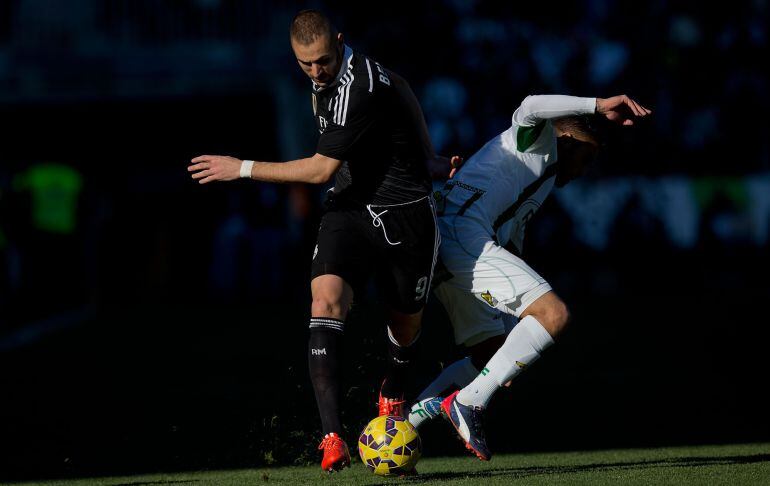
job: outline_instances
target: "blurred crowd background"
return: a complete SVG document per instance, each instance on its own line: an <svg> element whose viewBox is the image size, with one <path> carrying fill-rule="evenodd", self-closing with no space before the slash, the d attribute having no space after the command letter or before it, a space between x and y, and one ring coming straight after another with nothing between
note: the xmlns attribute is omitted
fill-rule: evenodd
<svg viewBox="0 0 770 486"><path fill-rule="evenodd" d="M219 0L11 0L0 2L0 437L0 479L180 468L245 466L313 460L318 426L305 366L309 266L325 188L237 182L199 187L185 171L190 158L207 152L260 160L286 160L312 154L316 140L308 80L297 67L288 43L288 22L302 8L321 8L332 18L348 43L409 80L422 105L435 146L441 154L468 156L510 125L511 114L527 94L556 93L603 97L626 93L655 111L652 119L631 129L612 129L600 163L588 176L556 192L529 224L524 255L573 308L574 327L560 345L493 406L491 442L499 449L518 451L770 439L763 389L770 366L764 357L768 322L763 305L770 293L770 152L767 59L770 6L766 0L737 1L729 5L689 1L500 2L468 0L386 3ZM350 440L370 415L381 368L382 325L375 293L359 300L349 326L346 398ZM442 310L434 304L426 317L425 377L456 355ZM426 454L457 454L448 431L439 426L425 430Z"/></svg>

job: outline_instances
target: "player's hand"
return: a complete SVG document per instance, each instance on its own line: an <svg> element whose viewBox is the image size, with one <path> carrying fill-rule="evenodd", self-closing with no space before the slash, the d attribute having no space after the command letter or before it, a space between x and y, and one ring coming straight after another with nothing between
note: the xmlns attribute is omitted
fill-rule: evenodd
<svg viewBox="0 0 770 486"><path fill-rule="evenodd" d="M609 120L622 125L629 126L634 124L633 117L642 118L650 115L652 111L644 107L634 100L625 95L620 95L609 98L597 98L596 103L596 113L604 116Z"/></svg>
<svg viewBox="0 0 770 486"><path fill-rule="evenodd" d="M242 160L229 156L207 155L203 155L192 159L187 171L192 172L192 178L203 184L214 181L228 181L240 178L240 171Z"/></svg>
<svg viewBox="0 0 770 486"><path fill-rule="evenodd" d="M461 157L456 155L451 157L450 161L450 165L451 169L449 174L449 178L452 179L461 166L465 160Z"/></svg>
<svg viewBox="0 0 770 486"><path fill-rule="evenodd" d="M434 158L428 160L428 167L431 178L435 180L445 180L452 177L463 161L462 157L457 156L449 157L438 155L434 155ZM447 170L449 170L449 174L447 176Z"/></svg>

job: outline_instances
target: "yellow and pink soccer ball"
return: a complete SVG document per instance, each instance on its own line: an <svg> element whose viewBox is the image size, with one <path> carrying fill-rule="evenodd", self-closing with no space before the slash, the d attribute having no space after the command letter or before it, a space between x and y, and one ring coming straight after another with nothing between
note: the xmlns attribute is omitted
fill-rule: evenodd
<svg viewBox="0 0 770 486"><path fill-rule="evenodd" d="M362 461L375 474L383 476L408 474L412 471L420 458L422 450L421 441L417 431L406 419L396 416L379 416L369 422L359 437L358 450Z"/></svg>

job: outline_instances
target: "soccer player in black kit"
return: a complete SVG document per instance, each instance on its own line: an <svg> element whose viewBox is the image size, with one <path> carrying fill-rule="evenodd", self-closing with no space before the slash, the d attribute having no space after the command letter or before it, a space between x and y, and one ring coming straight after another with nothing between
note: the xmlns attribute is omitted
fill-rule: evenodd
<svg viewBox="0 0 770 486"><path fill-rule="evenodd" d="M403 383L413 358L423 310L429 291L440 238L436 225L427 161L434 158L421 109L406 81L371 59L351 49L322 13L308 9L297 14L291 23L291 44L299 66L311 78L313 109L319 133L316 153L312 157L280 163L248 161L224 156L203 155L192 160L189 170L200 183L246 177L260 181L326 183L336 174L334 188L329 192L312 261L311 291L312 295L309 347L309 369L320 413L324 437L319 448L323 450L322 468L327 471L338 470L350 464L350 454L342 437L338 399L338 348L354 293L368 277L374 275L388 308L388 368L379 396L379 415L403 415Z"/></svg>

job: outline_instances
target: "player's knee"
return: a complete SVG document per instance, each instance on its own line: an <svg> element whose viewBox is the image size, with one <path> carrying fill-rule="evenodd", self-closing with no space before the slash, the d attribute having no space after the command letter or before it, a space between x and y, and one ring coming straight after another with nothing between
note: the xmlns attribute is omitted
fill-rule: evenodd
<svg viewBox="0 0 770 486"><path fill-rule="evenodd" d="M526 315L532 315L554 339L565 330L570 318L569 311L565 303L554 294L550 293L542 301L538 302L538 305L531 309Z"/></svg>
<svg viewBox="0 0 770 486"><path fill-rule="evenodd" d="M400 346L407 346L414 342L419 334L421 327L420 321L412 322L409 321L405 322L396 322L394 321L389 324L389 329L392 336Z"/></svg>
<svg viewBox="0 0 770 486"><path fill-rule="evenodd" d="M318 296L313 298L311 306L311 312L313 317L329 317L339 319L344 319L344 308L339 300L330 299L324 296Z"/></svg>
<svg viewBox="0 0 770 486"><path fill-rule="evenodd" d="M547 311L548 330L551 335L555 338L565 330L570 320L570 315L569 310L565 303L562 300L558 299L550 305Z"/></svg>

